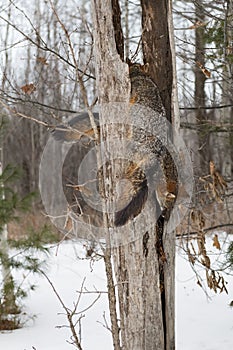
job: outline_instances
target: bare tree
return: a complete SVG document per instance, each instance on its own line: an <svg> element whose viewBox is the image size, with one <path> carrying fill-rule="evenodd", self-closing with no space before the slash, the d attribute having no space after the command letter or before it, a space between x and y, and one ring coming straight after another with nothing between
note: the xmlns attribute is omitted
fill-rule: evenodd
<svg viewBox="0 0 233 350"><path fill-rule="evenodd" d="M205 29L203 25L197 25L195 31L195 86L194 95L196 111L195 112L196 121L199 126L198 139L199 137L198 154L200 159L200 163L197 167L199 176L202 173L207 171L208 167L209 155L208 153L209 149L209 136L205 132L204 128L206 128L201 126L205 123L207 118L205 109L201 109L198 107L206 105L206 99L205 86L206 76L203 72L203 69L205 69L205 37L204 39ZM195 17L196 23L205 23L205 17L204 6L202 1L195 1Z"/></svg>

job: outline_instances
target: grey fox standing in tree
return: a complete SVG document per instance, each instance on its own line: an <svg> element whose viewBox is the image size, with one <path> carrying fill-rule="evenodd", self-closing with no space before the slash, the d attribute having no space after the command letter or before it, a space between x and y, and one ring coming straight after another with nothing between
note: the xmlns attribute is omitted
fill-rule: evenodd
<svg viewBox="0 0 233 350"><path fill-rule="evenodd" d="M139 128L133 131L133 137L139 144L150 156L147 161L149 167L152 162L151 155L159 160L164 173L165 183L164 197L162 206L164 216L168 217L176 196L177 188L177 172L172 158L163 143L163 137L157 138L152 135L145 135L144 131L146 126L159 131L163 134L165 129L164 125L161 126L161 117L166 118L165 109L163 105L157 85L153 81L147 74L146 67L139 64L129 64L129 74L131 85L130 106L143 106L153 111L153 113L142 113L135 117L140 118ZM130 180L132 187L131 191L126 190L125 201L126 204L122 206L123 208L115 213L115 226L123 226L131 219L135 218L142 210L146 202L148 195L148 188L147 179L143 170L137 165L137 161L127 163L121 175L125 179ZM82 113L71 120L67 126L63 125L58 126L51 132L57 141L76 142L86 138L94 138L94 132L91 125L88 113ZM93 113L94 119L97 126L99 132L99 117L98 113ZM132 113L137 114L137 109Z"/></svg>

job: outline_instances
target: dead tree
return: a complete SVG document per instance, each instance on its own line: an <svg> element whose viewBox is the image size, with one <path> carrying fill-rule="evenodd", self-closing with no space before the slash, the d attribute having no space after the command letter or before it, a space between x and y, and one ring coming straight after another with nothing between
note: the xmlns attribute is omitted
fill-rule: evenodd
<svg viewBox="0 0 233 350"><path fill-rule="evenodd" d="M175 348L174 325L174 278L175 234L166 234L166 221L161 215L156 223L153 212L148 210L139 224L132 222L121 231L112 227L111 213L105 212L104 228L107 247L105 254L106 269L108 281L110 313L112 326L114 349L162 350ZM93 12L97 86L100 109L101 140L106 144L101 156L105 165L105 155L115 151L110 140L120 130L113 130L109 126L117 116L119 122L125 123L130 93L130 84L128 67L124 61L124 56L122 40L123 36L120 23L120 11L118 1L112 0L92 0ZM169 34L168 17L170 3L166 1L141 1L142 11L143 46L144 62L149 64L149 76L158 85L165 108L164 119L167 115L168 120L172 121L171 95L172 91L172 64ZM107 204L105 208L109 208L108 204L109 196L115 185L114 171L109 171L109 167L105 166L104 177L104 191ZM122 237L120 243L112 247L112 236ZM118 293L120 322L116 310L116 293ZM113 268L115 272L117 284L113 286ZM174 171L170 179L176 176L173 165L170 170ZM135 236L135 239L127 242L127 237ZM165 170L170 160L166 159L165 164ZM176 192L176 180L172 192ZM114 261L114 267L109 265Z"/></svg>

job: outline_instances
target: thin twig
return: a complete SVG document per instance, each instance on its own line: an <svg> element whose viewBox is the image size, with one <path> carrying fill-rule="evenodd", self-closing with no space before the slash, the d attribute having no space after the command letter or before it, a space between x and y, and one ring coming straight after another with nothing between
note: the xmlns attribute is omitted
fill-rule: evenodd
<svg viewBox="0 0 233 350"><path fill-rule="evenodd" d="M105 312L103 314L104 323L103 323L99 321L96 322L100 324L109 331L112 332L111 328L108 324L106 319Z"/></svg>
<svg viewBox="0 0 233 350"><path fill-rule="evenodd" d="M31 116L26 115L20 112L18 112L14 109L5 104L4 102L0 100L0 104L15 116L30 120L48 128L54 128L54 125L51 125L46 122L44 122L35 118Z"/></svg>
<svg viewBox="0 0 233 350"><path fill-rule="evenodd" d="M27 35L14 24L5 18L1 16L0 15L0 19L1 19L6 23L16 30L19 33L27 40L35 46L44 51L49 52L56 56L62 61L71 66L71 67L76 69L75 65L73 64L67 59L61 55L53 49L49 47L48 46L45 42L43 47L42 45L41 45L34 40L28 35ZM83 70L78 69L79 71L87 77L93 79L95 79L95 77L82 71ZM36 33L37 35L37 32Z"/></svg>
<svg viewBox="0 0 233 350"><path fill-rule="evenodd" d="M73 322L73 317L75 313L76 312L72 311L68 308L66 306L60 296L49 277L42 271L41 272L48 282L52 288L60 303L65 311L69 324L69 326L71 330L75 345L77 346L78 350L83 350L79 339L75 329L75 326ZM81 289L83 288L83 285L85 280L84 278ZM77 304L76 302L76 306L75 311L77 308ZM81 298L77 299L80 300L80 299Z"/></svg>
<svg viewBox="0 0 233 350"><path fill-rule="evenodd" d="M206 228L203 229L204 232L212 231L220 228L229 227L233 227L233 223L224 223L226 224L221 224L213 226ZM193 231L191 232L185 233L181 235L179 234L178 233L177 238L181 238L184 237L198 234L198 231Z"/></svg>

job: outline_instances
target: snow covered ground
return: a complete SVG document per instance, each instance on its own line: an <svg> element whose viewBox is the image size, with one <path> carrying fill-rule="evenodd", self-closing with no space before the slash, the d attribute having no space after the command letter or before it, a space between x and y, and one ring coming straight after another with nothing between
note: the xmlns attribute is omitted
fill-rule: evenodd
<svg viewBox="0 0 233 350"><path fill-rule="evenodd" d="M178 252L176 260L177 264L176 269L176 302L177 350L229 350L233 349L233 308L228 305L233 299L233 276L223 274L227 282L228 294L224 293L216 294L207 289L208 297L197 284L197 280L194 275L189 263L186 261L187 257ZM216 268L221 266L221 258L223 258L213 246L213 242L211 237L207 242L211 259ZM222 247L225 251L228 244L225 234L220 235ZM205 281L205 274L201 268L200 274Z"/></svg>
<svg viewBox="0 0 233 350"><path fill-rule="evenodd" d="M229 294L214 295L209 292L210 300L197 284L194 274L181 251L177 248L177 257L176 280L177 284L176 297L176 308L177 350L228 350L233 349L233 310L228 304L233 300L233 277L227 275ZM24 328L10 332L0 333L0 350L67 350L75 348L68 343L71 334L68 327L60 327L68 324L61 305L48 282L44 277L34 277L38 285L36 292L32 292L26 302L28 314L37 316L34 320L32 319ZM85 279L85 286L89 291L100 290L105 291L105 278L103 262L99 261L95 263L92 269L88 261L80 259L76 256L83 256L83 250L81 244L64 242L58 249L53 248L49 263L48 276L67 307L73 308L73 304L79 295L77 292L81 287L84 277ZM110 332L104 327L106 318L108 322L107 309L107 296L103 293L94 305L83 313L81 332L83 350L111 350L112 346ZM96 298L96 294L83 294L79 306L79 310L85 310ZM214 247L212 252L217 253ZM211 247L211 239L208 243Z"/></svg>

